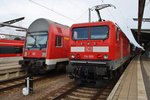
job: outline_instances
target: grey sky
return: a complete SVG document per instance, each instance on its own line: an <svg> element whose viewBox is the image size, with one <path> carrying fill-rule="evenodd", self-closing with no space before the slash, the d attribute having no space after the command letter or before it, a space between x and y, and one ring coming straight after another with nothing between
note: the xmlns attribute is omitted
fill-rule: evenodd
<svg viewBox="0 0 150 100"><path fill-rule="evenodd" d="M88 8L90 8L96 5L99 5L104 3L107 4L107 3L115 5L117 8L118 9L109 8L103 9L101 12L102 18L106 19L107 20L111 20L115 22L119 23L119 24L128 37L130 37L131 41L135 42L130 35L130 33L126 28L126 26L134 28L137 28L137 22L133 22L132 18L135 17L137 17L138 13L138 0L32 0L45 6L53 10L62 14L67 17L64 17L49 10L39 6L35 4L29 0L0 0L0 5L1 3L0 10L0 22L2 22L8 20L13 19L24 16L25 18L25 20L15 24L13 25L20 25L18 26L28 27L35 19L40 18L47 18L54 21L70 26L74 23L88 22ZM150 17L150 5L149 0L147 0L144 14L144 17ZM14 29L8 28L0 28L0 32L6 33L10 33L17 34L17 33ZM97 21L97 16L95 12L92 12L92 21ZM143 28L149 28L150 24L146 23L144 23L143 26ZM65 18L68 17L70 18Z"/></svg>

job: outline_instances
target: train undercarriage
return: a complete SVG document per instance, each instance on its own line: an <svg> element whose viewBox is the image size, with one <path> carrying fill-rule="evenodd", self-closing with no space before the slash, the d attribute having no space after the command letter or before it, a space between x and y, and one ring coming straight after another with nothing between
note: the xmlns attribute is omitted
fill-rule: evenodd
<svg viewBox="0 0 150 100"><path fill-rule="evenodd" d="M46 59L23 59L25 60L20 60L19 63L21 66L23 70L24 68L25 72L27 72L29 74L42 74L47 72L48 71L53 70L60 71L64 71L66 67L66 66L68 63L68 61L58 62L56 64L50 65L46 65L45 60Z"/></svg>
<svg viewBox="0 0 150 100"><path fill-rule="evenodd" d="M33 74L42 72L46 70L45 60L43 59L23 59L25 60L20 60L19 63L21 66L23 70L24 68L25 72L29 73L32 73Z"/></svg>
<svg viewBox="0 0 150 100"><path fill-rule="evenodd" d="M84 62L78 61L80 62L76 61L70 61L69 65L67 66L66 70L69 75L69 77L78 81L80 81L80 83L94 83L106 80L109 80L118 78L122 73L125 68L125 64L126 62L118 67L119 68L113 69L113 68L111 64L110 65L109 61L105 62L97 62L99 63L91 62Z"/></svg>

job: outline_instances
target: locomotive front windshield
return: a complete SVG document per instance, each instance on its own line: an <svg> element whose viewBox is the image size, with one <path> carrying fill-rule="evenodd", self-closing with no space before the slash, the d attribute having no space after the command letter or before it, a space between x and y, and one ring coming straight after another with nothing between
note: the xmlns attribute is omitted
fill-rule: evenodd
<svg viewBox="0 0 150 100"><path fill-rule="evenodd" d="M27 34L26 48L31 49L41 49L46 48L47 44L47 38L48 40L47 36L48 38L48 33L46 32L34 32L36 33L31 33Z"/></svg>
<svg viewBox="0 0 150 100"><path fill-rule="evenodd" d="M73 40L88 40L86 39L97 40L97 39L101 40L105 39L109 36L108 35L109 30L107 26L93 26L95 27L90 27L76 28L73 29L73 33L72 37L73 35Z"/></svg>

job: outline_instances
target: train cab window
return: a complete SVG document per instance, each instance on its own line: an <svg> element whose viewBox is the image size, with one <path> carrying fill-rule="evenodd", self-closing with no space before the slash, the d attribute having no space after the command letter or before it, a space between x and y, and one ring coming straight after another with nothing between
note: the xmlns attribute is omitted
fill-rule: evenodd
<svg viewBox="0 0 150 100"><path fill-rule="evenodd" d="M87 27L85 28L74 28L73 31L73 40L83 40L88 39L88 28Z"/></svg>
<svg viewBox="0 0 150 100"><path fill-rule="evenodd" d="M47 44L48 34L47 32L35 32L27 34L26 48L31 49L42 49L46 48Z"/></svg>
<svg viewBox="0 0 150 100"><path fill-rule="evenodd" d="M109 30L107 26L95 26L97 27L93 26L95 27L91 27L77 28L73 29L73 40L79 40L94 39L106 39L108 36L108 32Z"/></svg>
<svg viewBox="0 0 150 100"><path fill-rule="evenodd" d="M55 46L58 47L62 47L62 36L56 36L55 42Z"/></svg>
<svg viewBox="0 0 150 100"><path fill-rule="evenodd" d="M108 36L108 27L106 26L100 26L96 27L91 27L90 30L90 39L106 39Z"/></svg>

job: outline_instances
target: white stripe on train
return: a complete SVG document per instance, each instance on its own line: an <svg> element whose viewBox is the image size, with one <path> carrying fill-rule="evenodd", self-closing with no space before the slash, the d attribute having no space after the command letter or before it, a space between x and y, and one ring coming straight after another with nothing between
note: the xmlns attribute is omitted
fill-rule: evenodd
<svg viewBox="0 0 150 100"><path fill-rule="evenodd" d="M49 65L54 65L58 62L69 61L69 58L61 58L57 59L46 59L46 64Z"/></svg>

